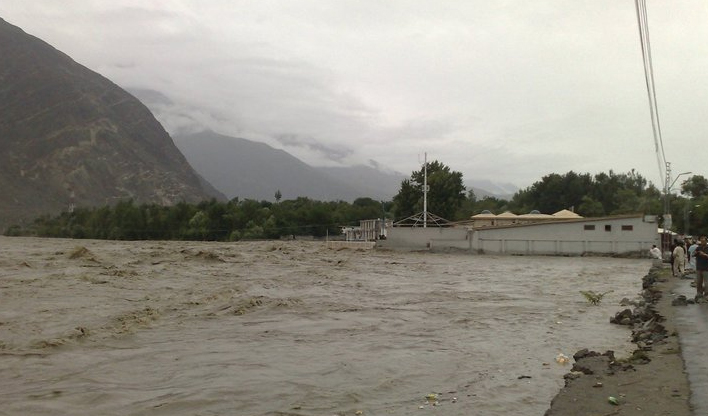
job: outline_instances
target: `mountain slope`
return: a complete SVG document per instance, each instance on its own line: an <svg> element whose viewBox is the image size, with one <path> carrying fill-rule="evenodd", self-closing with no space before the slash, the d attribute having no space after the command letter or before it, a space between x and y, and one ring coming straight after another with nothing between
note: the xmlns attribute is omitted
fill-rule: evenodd
<svg viewBox="0 0 708 416"><path fill-rule="evenodd" d="M356 165L349 167L317 167L318 170L333 178L345 183L348 183L357 188L361 196L366 196L378 200L391 201L401 188L401 183L406 177L402 174L395 172L385 172L369 166L363 165Z"/></svg>
<svg viewBox="0 0 708 416"><path fill-rule="evenodd" d="M411 176L396 172L388 171L379 168L376 162L370 161L371 165L360 165L344 167L312 167L322 174L340 183L340 187L355 188L352 194L342 194L342 189L326 194L339 195L338 199L351 200L360 196L366 196L378 200L391 200L400 190L401 182ZM184 135L197 131L209 130L204 120L219 118L202 108L193 107L183 102L174 102L172 98L159 91L141 88L128 88L129 92L141 100L165 126L172 126L174 136ZM488 196L509 199L518 189L513 185L499 183L487 180L474 180L465 180L468 189L473 189L478 199ZM227 189L234 188L230 191L223 191L234 196L238 195L244 198L251 198L273 200L274 191L259 189L259 183L244 184L230 184L222 178L220 183L227 182L223 187ZM199 163L197 170L205 169L215 171L212 174L201 172L212 181L224 173L217 172L217 167L203 161L197 161L204 157L199 154L207 150L196 147L192 149L182 149L191 164ZM274 153L283 151L267 146L259 156L262 165L270 165L270 158L266 149ZM224 167L230 171L228 177L247 177L251 175L246 171L240 171L236 166ZM307 187L295 186L303 192L300 196L315 197L324 194ZM239 153L249 151L249 147L241 147L234 143L223 151ZM238 143L245 139L228 138ZM210 146L210 140L202 142L206 147ZM223 158L222 152L211 152ZM269 189L279 185L270 184ZM294 183L296 178L288 178ZM220 168L225 164L218 164Z"/></svg>
<svg viewBox="0 0 708 416"><path fill-rule="evenodd" d="M302 196L320 200L352 200L365 194L352 185L333 179L282 150L272 148L266 144L222 135L210 131L186 135L174 136L175 143L199 173L230 199L236 197L243 199L272 200L279 189L284 199L292 199Z"/></svg>
<svg viewBox="0 0 708 416"><path fill-rule="evenodd" d="M293 199L301 196L321 200L339 200L352 201L359 197L368 197L378 200L391 201L400 189L401 182L408 177L396 172L386 172L369 166L359 165L348 167L312 167L286 152L263 143L222 135L208 131L187 135L178 135L174 137L175 143L196 171L230 199L236 197L243 199L274 200L275 193L280 189L283 199ZM468 184L466 189L472 189L479 199L490 196L510 198L512 194L499 194ZM490 187L495 187L491 181L481 182Z"/></svg>
<svg viewBox="0 0 708 416"><path fill-rule="evenodd" d="M57 212L66 209L72 201L79 205L101 205L128 198L141 202L171 204L183 200L193 202L219 195L203 187L199 178L163 128L143 104L109 80L81 65L43 41L0 19L0 146L0 191L4 196L0 201L0 225L30 219L40 214Z"/></svg>

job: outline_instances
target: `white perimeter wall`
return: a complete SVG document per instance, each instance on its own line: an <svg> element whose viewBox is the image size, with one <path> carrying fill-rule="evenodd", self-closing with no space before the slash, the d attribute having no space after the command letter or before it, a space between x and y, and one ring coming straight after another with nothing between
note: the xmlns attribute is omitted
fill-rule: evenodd
<svg viewBox="0 0 708 416"><path fill-rule="evenodd" d="M554 223L543 223L503 228L476 229L471 237L472 249L480 253L502 254L579 255L591 253L600 254L617 254L646 253L653 244L659 244L656 222L644 222L642 217L634 218L609 218L605 219ZM633 230L622 230L622 226L631 226ZM585 229L585 225L594 226L594 230ZM610 230L606 231L608 225Z"/></svg>
<svg viewBox="0 0 708 416"><path fill-rule="evenodd" d="M419 227L392 227L387 229L387 239L377 241L377 246L385 248L418 249L445 249L454 248L466 250L470 250L471 246L467 228L462 227L458 228L453 228L429 227L425 228Z"/></svg>

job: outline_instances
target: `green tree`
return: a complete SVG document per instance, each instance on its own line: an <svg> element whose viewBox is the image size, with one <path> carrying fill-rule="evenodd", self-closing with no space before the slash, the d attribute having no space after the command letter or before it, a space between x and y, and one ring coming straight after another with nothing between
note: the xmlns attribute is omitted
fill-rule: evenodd
<svg viewBox="0 0 708 416"><path fill-rule="evenodd" d="M371 199L373 198L364 197L358 198L352 203L352 209L349 215L350 215L352 220L369 219L381 218L383 215L383 211L382 202ZM342 210L344 207L340 207Z"/></svg>
<svg viewBox="0 0 708 416"><path fill-rule="evenodd" d="M689 210L690 227L689 231L693 236L708 235L708 195L705 195L693 201L693 207Z"/></svg>
<svg viewBox="0 0 708 416"><path fill-rule="evenodd" d="M692 199L697 199L702 197L708 195L708 179L707 179L701 175L692 176L681 184L681 193L687 195Z"/></svg>
<svg viewBox="0 0 708 416"><path fill-rule="evenodd" d="M582 199L577 211L581 215L585 217L599 217L605 215L604 209L602 203L594 199L589 195L585 195Z"/></svg>
<svg viewBox="0 0 708 416"><path fill-rule="evenodd" d="M641 202L640 198L634 190L627 188L618 189L615 195L615 206L618 206L615 210L611 212L612 215L631 214L639 212L640 208Z"/></svg>
<svg viewBox="0 0 708 416"><path fill-rule="evenodd" d="M402 180L400 191L393 197L394 207L393 209L395 217L399 220L408 217L423 211L423 199L422 185L420 186L408 179Z"/></svg>
<svg viewBox="0 0 708 416"><path fill-rule="evenodd" d="M474 214L478 214L485 210L494 213L500 213L509 210L509 202L503 199L491 196L486 196L476 203L475 206Z"/></svg>
<svg viewBox="0 0 708 416"><path fill-rule="evenodd" d="M475 212L475 208L477 201L476 196L473 190L469 190L466 197L458 209L455 215L455 219L464 220L469 219Z"/></svg>
<svg viewBox="0 0 708 416"><path fill-rule="evenodd" d="M543 213L552 213L573 207L579 207L583 201L583 197L589 194L592 188L592 177L588 174L578 174L571 171L563 175L554 173L544 176L542 179L523 191L519 191L512 199L512 206L520 212L529 212L533 210L537 210Z"/></svg>
<svg viewBox="0 0 708 416"><path fill-rule="evenodd" d="M518 212L527 212L536 209L544 213L553 213L563 209L575 208L582 216L596 216L632 213L648 213L659 214L661 210L656 188L634 170L627 173L616 174L611 169L608 173L599 173L593 177L589 174L578 174L572 171L562 175L553 173L543 177L541 181L536 182L527 189L517 192L511 202L512 208Z"/></svg>
<svg viewBox="0 0 708 416"><path fill-rule="evenodd" d="M189 234L192 238L201 240L205 240L207 238L209 231L209 218L206 212L202 211L198 211L189 221Z"/></svg>
<svg viewBox="0 0 708 416"><path fill-rule="evenodd" d="M428 195L428 211L444 218L452 220L465 199L465 187L462 181L462 173L452 170L447 166L437 161L427 163L427 183L429 187ZM394 212L397 218L402 219L423 211L423 187L425 176L425 166L418 171L413 172L410 179L404 180L398 193L394 198Z"/></svg>

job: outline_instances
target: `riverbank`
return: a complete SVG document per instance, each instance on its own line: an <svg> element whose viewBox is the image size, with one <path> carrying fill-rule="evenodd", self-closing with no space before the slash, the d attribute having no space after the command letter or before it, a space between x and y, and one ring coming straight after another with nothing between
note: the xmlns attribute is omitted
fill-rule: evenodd
<svg viewBox="0 0 708 416"><path fill-rule="evenodd" d="M674 292L680 281L671 277L670 270L663 268L652 268L643 280L642 298L634 304L633 310L619 312L613 319L633 327L632 336L637 348L628 359L615 359L611 351L601 354L581 350L574 356L575 363L570 373L565 376L566 384L552 401L550 407L545 416L573 415L577 416L620 415L628 416L641 415L671 415L675 416L692 415L690 404L690 389L676 327L676 309L669 294Z"/></svg>

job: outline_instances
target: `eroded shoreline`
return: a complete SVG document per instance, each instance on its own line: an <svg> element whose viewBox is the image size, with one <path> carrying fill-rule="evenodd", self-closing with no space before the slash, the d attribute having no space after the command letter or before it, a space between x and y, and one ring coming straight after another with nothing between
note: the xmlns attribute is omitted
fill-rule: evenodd
<svg viewBox="0 0 708 416"><path fill-rule="evenodd" d="M631 356L617 361L611 351L603 353L580 351L574 355L575 363L570 373L565 376L566 383L553 400L545 416L575 415L580 416L613 415L662 415L687 416L692 414L690 403L690 388L676 328L675 311L668 293L672 293L679 283L678 279L673 279L667 268L653 267L643 279L643 288L640 301L635 304L634 310L626 309L617 313L613 319L617 324L632 325L632 340L637 346Z"/></svg>

